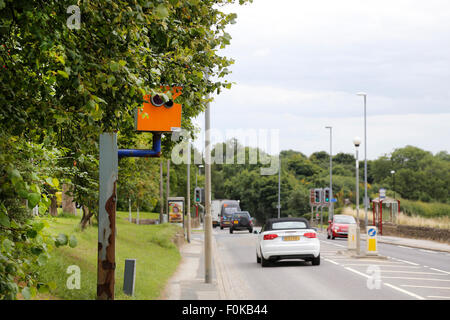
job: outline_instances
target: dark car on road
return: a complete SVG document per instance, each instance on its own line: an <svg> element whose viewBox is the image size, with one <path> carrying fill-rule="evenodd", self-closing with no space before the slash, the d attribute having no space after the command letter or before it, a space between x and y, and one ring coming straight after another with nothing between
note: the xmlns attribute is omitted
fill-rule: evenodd
<svg viewBox="0 0 450 320"><path fill-rule="evenodd" d="M230 233L233 233L233 231L238 230L242 230L247 229L251 234L253 231L253 220L248 211L237 211L232 214L230 224Z"/></svg>

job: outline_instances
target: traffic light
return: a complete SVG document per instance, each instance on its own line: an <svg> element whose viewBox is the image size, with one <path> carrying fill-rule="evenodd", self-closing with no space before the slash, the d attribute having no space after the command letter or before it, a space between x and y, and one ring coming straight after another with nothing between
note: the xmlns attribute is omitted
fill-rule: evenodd
<svg viewBox="0 0 450 320"><path fill-rule="evenodd" d="M314 190L315 198L315 202L316 204L320 204L322 201L322 189L316 189Z"/></svg>
<svg viewBox="0 0 450 320"><path fill-rule="evenodd" d="M330 188L325 188L324 191L324 202L326 203L330 203L331 201Z"/></svg>
<svg viewBox="0 0 450 320"><path fill-rule="evenodd" d="M196 189L195 187L195 201L196 203L200 203L202 199L200 198L202 198L201 195L201 188L197 187Z"/></svg>

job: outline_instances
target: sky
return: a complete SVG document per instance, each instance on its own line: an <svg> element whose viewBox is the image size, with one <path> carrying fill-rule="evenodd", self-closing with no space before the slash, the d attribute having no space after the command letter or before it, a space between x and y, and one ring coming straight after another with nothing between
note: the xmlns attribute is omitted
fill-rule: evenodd
<svg viewBox="0 0 450 320"><path fill-rule="evenodd" d="M313 0L254 0L253 4L228 6L225 11L237 13L236 24L230 25L226 31L232 35L231 45L219 53L235 60L227 80L237 83L231 89L222 91L211 104L211 127L225 136L226 129L265 129L278 131L279 143L263 148L271 154L290 149L309 155L315 151L330 151L330 132L325 126L333 126L333 155L339 152L354 153L353 138L359 135L364 143L364 100L357 92L367 92L367 159L375 159L407 145L413 145L434 153L444 150L450 152L450 2L446 0L364 0ZM203 150L204 113L194 121L203 130L195 145Z"/></svg>

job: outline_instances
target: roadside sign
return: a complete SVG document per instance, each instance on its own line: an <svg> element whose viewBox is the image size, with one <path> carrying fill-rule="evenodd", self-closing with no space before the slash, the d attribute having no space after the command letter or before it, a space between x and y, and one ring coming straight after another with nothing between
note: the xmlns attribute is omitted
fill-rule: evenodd
<svg viewBox="0 0 450 320"><path fill-rule="evenodd" d="M311 206L315 205L315 189L310 189L310 204Z"/></svg>
<svg viewBox="0 0 450 320"><path fill-rule="evenodd" d="M385 199L386 197L386 189L382 188L380 188L379 191L379 198L381 199Z"/></svg>
<svg viewBox="0 0 450 320"><path fill-rule="evenodd" d="M367 235L367 242L366 240L367 246L367 253L368 255L373 254L371 255L376 255L378 254L377 249L377 227L373 226L367 226L366 237Z"/></svg>
<svg viewBox="0 0 450 320"><path fill-rule="evenodd" d="M183 222L184 204L184 197L170 197L168 198L169 218L169 223L179 223Z"/></svg>

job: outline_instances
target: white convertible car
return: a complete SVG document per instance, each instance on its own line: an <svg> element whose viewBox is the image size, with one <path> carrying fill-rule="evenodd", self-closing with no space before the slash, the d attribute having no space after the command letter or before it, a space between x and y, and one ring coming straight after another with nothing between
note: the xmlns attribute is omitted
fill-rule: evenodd
<svg viewBox="0 0 450 320"><path fill-rule="evenodd" d="M312 262L312 265L320 265L320 242L318 238L315 229L310 228L308 221L303 218L282 218L278 219L270 219L265 223L260 232L254 232L258 234L256 250L257 263L261 263L262 267L267 266L270 262L274 262L285 259L299 259Z"/></svg>

